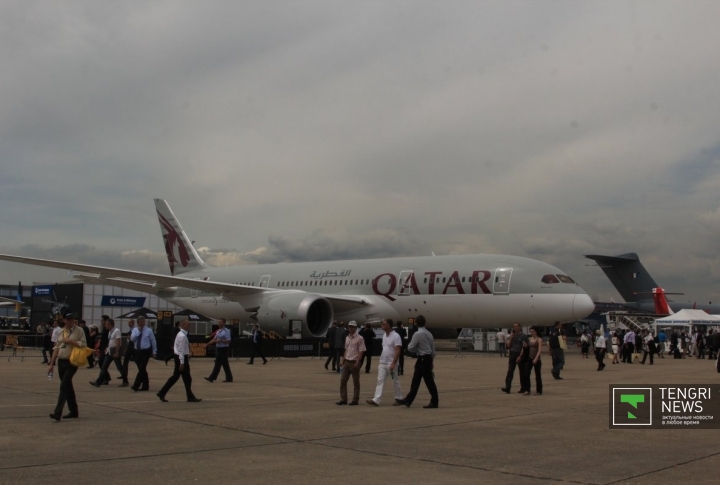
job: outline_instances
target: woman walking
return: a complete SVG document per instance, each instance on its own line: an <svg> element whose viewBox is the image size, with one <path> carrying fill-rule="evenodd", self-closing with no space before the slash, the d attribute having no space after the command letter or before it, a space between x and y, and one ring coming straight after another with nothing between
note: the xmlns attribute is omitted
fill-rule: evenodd
<svg viewBox="0 0 720 485"><path fill-rule="evenodd" d="M78 368L70 363L70 357L73 348L78 347L82 348L87 346L84 332L76 323L73 312L66 309L63 313L63 321L64 327L57 340L48 368L48 375L52 375L55 363L57 360L60 383L60 391L55 411L49 415L51 419L57 421L79 417L78 408L72 380ZM66 415L62 416L63 409L66 401L70 412Z"/></svg>
<svg viewBox="0 0 720 485"><path fill-rule="evenodd" d="M541 359L541 353L543 342L538 333L538 329L535 325L530 328L530 337L528 346L529 352L524 371L525 373L525 380L527 384L527 388L523 394L527 396L530 395L530 381L531 373L534 367L536 382L536 391L535 395L542 395Z"/></svg>

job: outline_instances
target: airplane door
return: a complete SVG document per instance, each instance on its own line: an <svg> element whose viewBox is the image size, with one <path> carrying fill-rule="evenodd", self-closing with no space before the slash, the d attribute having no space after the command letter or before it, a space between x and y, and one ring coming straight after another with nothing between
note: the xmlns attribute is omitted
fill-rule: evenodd
<svg viewBox="0 0 720 485"><path fill-rule="evenodd" d="M509 294L510 284L511 277L513 269L511 268L497 268L495 272L495 276L493 284L493 294Z"/></svg>
<svg viewBox="0 0 720 485"><path fill-rule="evenodd" d="M398 286L397 295L402 296L411 295L411 279L414 272L411 270L404 270L399 274L398 281Z"/></svg>
<svg viewBox="0 0 720 485"><path fill-rule="evenodd" d="M269 280L270 282L271 275L262 275L260 279L259 286L259 287L263 288L267 288L269 285Z"/></svg>

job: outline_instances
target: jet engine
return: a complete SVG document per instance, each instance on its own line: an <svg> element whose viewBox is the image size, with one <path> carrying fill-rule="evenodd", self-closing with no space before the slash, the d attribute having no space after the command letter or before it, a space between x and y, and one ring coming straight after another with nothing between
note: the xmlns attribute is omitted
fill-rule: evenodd
<svg viewBox="0 0 720 485"><path fill-rule="evenodd" d="M297 293L284 293L268 297L261 305L255 314L255 318L259 321L264 330L273 330L285 336L294 324L302 323L302 336L307 337L323 337L332 323L334 316L333 308L328 300L318 295L299 292Z"/></svg>

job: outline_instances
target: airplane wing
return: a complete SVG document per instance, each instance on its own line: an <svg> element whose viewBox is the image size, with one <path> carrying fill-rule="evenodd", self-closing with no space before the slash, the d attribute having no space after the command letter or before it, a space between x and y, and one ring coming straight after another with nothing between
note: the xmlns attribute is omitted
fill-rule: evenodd
<svg viewBox="0 0 720 485"><path fill-rule="evenodd" d="M0 254L0 260L12 262L67 270L71 272L71 276L87 282L93 282L129 288L155 294L161 290L182 287L221 295L225 300L236 301L244 297L268 293L276 294L288 291L284 290L209 281L204 279L195 279L129 270L27 257ZM332 303L344 306L363 306L369 304L364 298L352 296L338 295L321 295ZM289 290L295 292L299 290Z"/></svg>
<svg viewBox="0 0 720 485"><path fill-rule="evenodd" d="M0 304L15 304L19 302L17 300L4 297L0 297Z"/></svg>

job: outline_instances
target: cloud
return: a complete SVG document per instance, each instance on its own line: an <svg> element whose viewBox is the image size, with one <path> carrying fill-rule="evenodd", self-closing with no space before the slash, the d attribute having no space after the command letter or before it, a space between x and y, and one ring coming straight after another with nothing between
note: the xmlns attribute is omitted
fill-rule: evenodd
<svg viewBox="0 0 720 485"><path fill-rule="evenodd" d="M618 297L597 268L586 267L582 254L638 252L664 281L710 300L717 287L718 193L720 186L716 64L720 61L715 22L720 4L637 1L630 4L435 3L229 2L201 6L190 3L60 3L4 2L0 7L0 207L0 247L102 264L168 271L151 198L166 198L209 263L222 265L430 254L507 253L533 257L558 265L599 297ZM2 282L13 283L17 266L1 264Z"/></svg>

